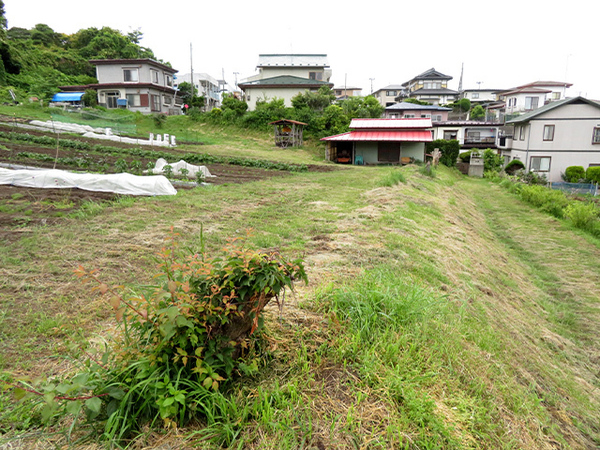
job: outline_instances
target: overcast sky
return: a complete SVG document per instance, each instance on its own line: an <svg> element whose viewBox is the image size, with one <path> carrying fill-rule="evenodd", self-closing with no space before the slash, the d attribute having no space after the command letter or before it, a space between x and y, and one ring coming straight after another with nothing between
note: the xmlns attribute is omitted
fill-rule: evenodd
<svg viewBox="0 0 600 450"><path fill-rule="evenodd" d="M4 0L8 27L32 28L39 23L47 24L56 32L71 34L83 28L108 26L126 33L139 28L143 34L141 45L151 48L159 59L170 62L181 74L190 73L190 43L194 73L205 72L218 79L224 77L232 87L237 73L238 81L255 74L259 53L327 53L333 75L331 81L337 86L354 86L362 88L365 95L386 85L400 84L433 67L444 74L452 76L449 87L457 90L463 62L464 66L463 87L505 89L535 81L567 81L573 84L566 95L581 95L600 101L600 34L599 30L600 0L572 0L568 2L546 2L526 0L507 0L500 2L461 0L427 0L423 1L373 0L363 2L306 0L286 2L271 0L211 2L192 0L158 1L104 0L97 2L78 0Z"/></svg>

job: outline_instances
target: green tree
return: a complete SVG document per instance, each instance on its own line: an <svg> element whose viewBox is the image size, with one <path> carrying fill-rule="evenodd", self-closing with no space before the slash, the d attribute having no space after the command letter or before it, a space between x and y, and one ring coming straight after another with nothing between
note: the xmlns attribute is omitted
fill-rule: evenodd
<svg viewBox="0 0 600 450"><path fill-rule="evenodd" d="M87 89L89 90L85 90L85 92L83 96L82 95L82 100L83 104L87 107L91 107L92 108L97 106L97 93L96 91L92 89Z"/></svg>
<svg viewBox="0 0 600 450"><path fill-rule="evenodd" d="M485 115L486 115L484 108L480 105L475 105L477 106L474 106L470 113L470 118L473 120L481 120L485 119Z"/></svg>
<svg viewBox="0 0 600 450"><path fill-rule="evenodd" d="M504 158L500 155L494 150L488 148L483 152L484 168L484 172L488 172L499 171L502 169L504 162Z"/></svg>
<svg viewBox="0 0 600 450"><path fill-rule="evenodd" d="M7 23L8 25L5 13L5 8L4 1L0 0L0 33L3 38L6 35Z"/></svg>
<svg viewBox="0 0 600 450"><path fill-rule="evenodd" d="M460 145L458 140L449 140L439 139L434 141L426 143L426 150L428 154L433 154L434 149L438 148L441 153L440 162L448 167L455 167L460 150Z"/></svg>
<svg viewBox="0 0 600 450"><path fill-rule="evenodd" d="M224 94L222 101L222 106L221 108L224 114L227 111L232 111L236 117L240 117L246 112L248 108L248 104L244 101L238 98L233 94Z"/></svg>

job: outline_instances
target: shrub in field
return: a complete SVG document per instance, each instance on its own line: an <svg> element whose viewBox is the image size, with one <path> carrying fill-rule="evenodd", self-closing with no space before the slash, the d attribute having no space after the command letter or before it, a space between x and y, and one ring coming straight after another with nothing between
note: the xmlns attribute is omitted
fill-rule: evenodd
<svg viewBox="0 0 600 450"><path fill-rule="evenodd" d="M565 209L564 216L570 220L576 228L595 233L600 230L598 226L598 221L600 214L598 207L592 202L584 202L576 201L568 205Z"/></svg>
<svg viewBox="0 0 600 450"><path fill-rule="evenodd" d="M586 174L585 169L581 166L568 166L565 171L564 178L566 182L575 183L579 182L586 179Z"/></svg>
<svg viewBox="0 0 600 450"><path fill-rule="evenodd" d="M469 163L470 161L472 151L466 151L465 152L461 152L459 155L459 159L464 163Z"/></svg>
<svg viewBox="0 0 600 450"><path fill-rule="evenodd" d="M484 172L492 171L496 171L496 172L500 171L503 165L503 157L494 150L488 148L483 152L484 168Z"/></svg>
<svg viewBox="0 0 600 450"><path fill-rule="evenodd" d="M561 218L564 216L564 208L568 205L569 201L568 199L562 191L553 190L540 185L530 185L522 187L519 193L522 199L539 208L543 211L551 214L556 217Z"/></svg>
<svg viewBox="0 0 600 450"><path fill-rule="evenodd" d="M600 166L590 166L586 171L586 178L592 182L596 183L600 183Z"/></svg>
<svg viewBox="0 0 600 450"><path fill-rule="evenodd" d="M77 415L84 411L88 418L104 422L104 436L111 440L121 440L145 424L161 420L166 427L181 426L191 419L209 414L212 407L210 399L214 392L226 388L238 376L257 372L260 360L259 351L263 309L273 298L279 302L287 288L292 289L295 280L307 280L302 261L287 262L277 253L265 253L245 248L241 239L231 239L220 255L213 257L203 254L182 254L177 244L177 233L172 233L159 254L157 285L145 293L128 294L122 286L109 286L101 281L96 271L86 271L81 265L75 272L83 281L96 284L93 289L106 296L115 313L121 332L101 358L90 363L87 370L68 381L49 381L36 388L20 389L19 396L32 395L45 405L45 421L68 413Z"/></svg>

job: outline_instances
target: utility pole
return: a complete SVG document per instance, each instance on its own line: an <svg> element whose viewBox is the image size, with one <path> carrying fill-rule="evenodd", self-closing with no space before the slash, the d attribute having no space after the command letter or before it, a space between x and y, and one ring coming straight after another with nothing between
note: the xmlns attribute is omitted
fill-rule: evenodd
<svg viewBox="0 0 600 450"><path fill-rule="evenodd" d="M235 88L237 92L238 89L238 82L237 75L239 75L239 72L235 72L233 73L235 77Z"/></svg>
<svg viewBox="0 0 600 450"><path fill-rule="evenodd" d="M192 53L192 43L190 43L190 60L191 78L191 99L195 98L194 97L194 83L193 72Z"/></svg>
<svg viewBox="0 0 600 450"><path fill-rule="evenodd" d="M375 78L369 78L369 79L371 83L371 94L373 94L373 82Z"/></svg>

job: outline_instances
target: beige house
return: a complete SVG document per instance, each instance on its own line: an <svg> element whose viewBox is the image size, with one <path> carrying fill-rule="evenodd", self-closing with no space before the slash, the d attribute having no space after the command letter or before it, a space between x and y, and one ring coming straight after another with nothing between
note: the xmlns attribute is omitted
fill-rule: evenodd
<svg viewBox="0 0 600 450"><path fill-rule="evenodd" d="M429 103L433 105L441 105L451 103L457 100L459 96L459 92L448 88L448 82L453 78L432 68L416 76L402 85L405 90L405 96Z"/></svg>
<svg viewBox="0 0 600 450"><path fill-rule="evenodd" d="M176 91L173 86L176 70L166 65L150 59L119 59L115 60L91 60L90 62L95 65L98 84L88 86L97 91L99 105L112 109L122 107L145 114L154 113L163 113L172 115L181 113L181 103L176 96Z"/></svg>
<svg viewBox="0 0 600 450"><path fill-rule="evenodd" d="M257 66L259 73L242 81L238 86L244 92L244 99L248 104L249 110L255 110L257 101L269 101L279 97L284 100L286 106L291 106L291 99L298 94L308 90L317 91L321 86L326 85L332 88L333 84L329 82L331 74L326 54L260 54Z"/></svg>
<svg viewBox="0 0 600 450"><path fill-rule="evenodd" d="M392 84L379 89L372 94L379 102L383 106L387 108L397 102L396 98L400 96L405 92L405 88L401 85L396 85Z"/></svg>
<svg viewBox="0 0 600 450"><path fill-rule="evenodd" d="M550 182L561 181L561 175L568 166L582 166L586 169L590 166L600 165L600 103L580 97L575 97L552 102L537 109L509 121L505 124L514 126L513 136L505 141L500 147L506 162L517 158L524 163L526 170L545 175Z"/></svg>

